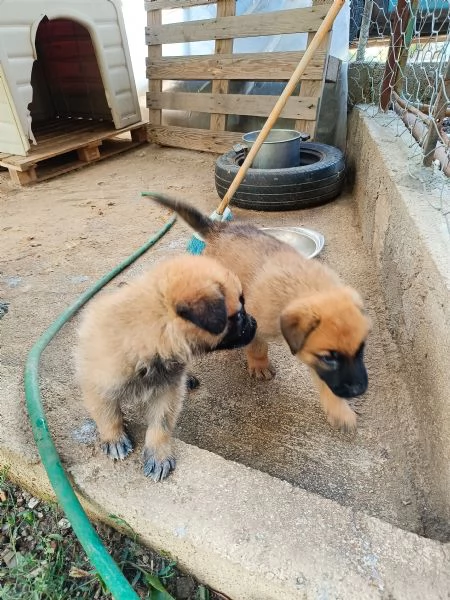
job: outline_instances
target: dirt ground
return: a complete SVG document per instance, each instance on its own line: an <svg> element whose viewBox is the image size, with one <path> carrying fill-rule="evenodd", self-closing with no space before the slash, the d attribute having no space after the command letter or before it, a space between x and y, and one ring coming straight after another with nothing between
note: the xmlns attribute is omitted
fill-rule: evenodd
<svg viewBox="0 0 450 600"><path fill-rule="evenodd" d="M423 524L426 510L420 490L422 464L417 455L415 425L398 353L389 334L382 297L373 264L364 249L351 196L346 195L321 208L285 213L256 213L233 209L234 216L261 225L299 225L313 228L325 234L326 245L320 259L327 262L362 293L374 324L367 351L370 390L357 406L361 414L357 434L345 434L331 430L319 406L306 370L292 359L285 343L275 344L271 350L278 376L269 383L252 382L247 376L241 352L215 354L196 362L195 371L201 381L201 388L189 396L176 434L180 439L285 480L313 492L381 518L404 529L426 535ZM192 202L209 214L218 203L213 174L215 156L151 145L23 190L12 187L5 173L0 174L0 300L9 303L9 312L0 320L1 358L0 445L26 445L30 457L37 457L25 412L21 377L26 353L37 337L76 297L138 247L167 221L169 214L140 196L141 190L162 190ZM86 416L73 381L72 351L76 319L64 328L45 353L42 368L43 394L49 425L66 465L88 461L100 451L89 436L81 443L86 427ZM110 284L111 289L163 256L183 252L192 232L179 220L166 237L126 272ZM140 472L139 452L134 452L129 462L135 476ZM128 415L139 439L137 416Z"/></svg>

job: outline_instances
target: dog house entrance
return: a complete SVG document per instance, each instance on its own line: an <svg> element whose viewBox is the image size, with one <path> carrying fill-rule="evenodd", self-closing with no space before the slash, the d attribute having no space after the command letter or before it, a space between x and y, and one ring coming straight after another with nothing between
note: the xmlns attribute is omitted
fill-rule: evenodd
<svg viewBox="0 0 450 600"><path fill-rule="evenodd" d="M33 95L29 108L32 120L32 130L38 144L42 138L61 129L72 131L94 125L93 121L113 123L112 114L107 102L104 86L93 43L89 31L82 25L72 20L64 18L50 20L44 16L37 29L35 40L36 54L37 58L33 65L31 80Z"/></svg>
<svg viewBox="0 0 450 600"><path fill-rule="evenodd" d="M0 10L0 103L4 108L6 126L0 128L0 165L7 168L14 183L25 185L51 178L128 150L147 141L147 124L142 119L127 42L118 0L96 0L89 3L76 0L61 3L49 2L36 3L25 0L13 0Z"/></svg>

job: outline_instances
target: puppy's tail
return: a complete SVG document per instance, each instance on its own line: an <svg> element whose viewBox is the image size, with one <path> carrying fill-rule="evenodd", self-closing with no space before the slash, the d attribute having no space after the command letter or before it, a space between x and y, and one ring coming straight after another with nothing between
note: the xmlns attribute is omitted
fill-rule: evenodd
<svg viewBox="0 0 450 600"><path fill-rule="evenodd" d="M188 204L163 194L149 192L145 192L144 195L150 197L163 206L173 210L193 228L197 232L206 239L217 228L217 224L211 219L204 215L194 207Z"/></svg>

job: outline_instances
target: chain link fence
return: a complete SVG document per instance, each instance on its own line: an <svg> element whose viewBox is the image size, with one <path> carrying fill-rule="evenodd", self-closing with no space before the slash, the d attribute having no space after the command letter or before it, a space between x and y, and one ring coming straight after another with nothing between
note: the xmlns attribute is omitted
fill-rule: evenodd
<svg viewBox="0 0 450 600"><path fill-rule="evenodd" d="M408 162L404 167L423 188L425 196L432 206L441 212L450 233L450 0L351 0L350 34L349 101L351 105L357 104L374 117L383 116L379 121L393 125L398 136L402 137L408 148Z"/></svg>

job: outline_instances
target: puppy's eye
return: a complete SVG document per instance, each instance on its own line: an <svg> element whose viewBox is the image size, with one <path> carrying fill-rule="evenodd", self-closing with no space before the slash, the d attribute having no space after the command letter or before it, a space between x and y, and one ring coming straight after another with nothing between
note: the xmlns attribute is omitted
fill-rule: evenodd
<svg viewBox="0 0 450 600"><path fill-rule="evenodd" d="M317 355L317 357L323 364L329 370L337 370L339 366L339 354L335 351L331 351L325 354Z"/></svg>
<svg viewBox="0 0 450 600"><path fill-rule="evenodd" d="M138 369L138 375L142 378L146 377L148 373L148 368L144 366Z"/></svg>

